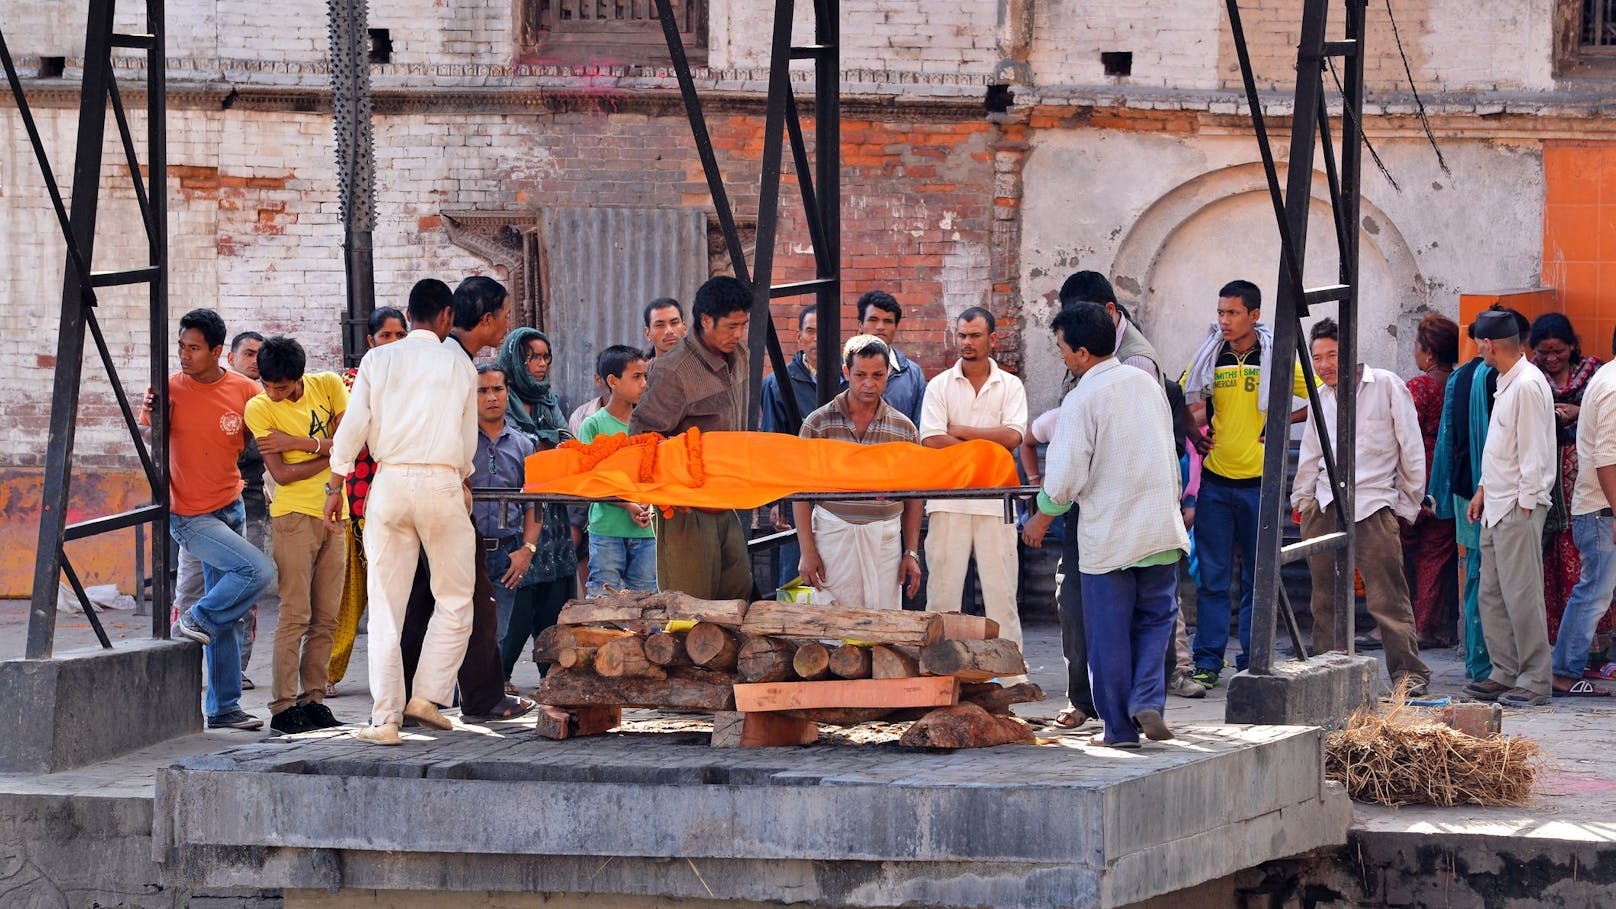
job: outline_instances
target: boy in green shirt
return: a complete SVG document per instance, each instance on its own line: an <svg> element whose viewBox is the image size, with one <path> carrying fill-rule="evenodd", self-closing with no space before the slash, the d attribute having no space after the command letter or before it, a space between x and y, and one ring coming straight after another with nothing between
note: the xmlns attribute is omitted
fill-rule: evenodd
<svg viewBox="0 0 1616 909"><path fill-rule="evenodd" d="M654 533L651 527L653 508L648 505L595 503L590 507L588 527L589 537L589 572L586 591L589 596L601 596L607 588L646 591L656 591L656 557ZM614 345L603 350L597 358L597 375L607 390L608 404L584 420L579 429L578 440L587 444L601 436L628 435L631 412L639 402L647 387L647 363L642 351L626 345Z"/></svg>

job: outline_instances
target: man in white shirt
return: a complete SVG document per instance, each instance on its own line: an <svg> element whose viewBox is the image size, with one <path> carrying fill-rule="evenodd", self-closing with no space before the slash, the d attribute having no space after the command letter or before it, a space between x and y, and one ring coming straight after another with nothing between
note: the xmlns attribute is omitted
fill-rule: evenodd
<svg viewBox="0 0 1616 909"><path fill-rule="evenodd" d="M991 356L996 336L996 320L988 310L976 306L962 312L955 325L960 361L928 382L922 405L919 439L926 447L943 448L974 439L990 440L1013 451L1020 444L1028 423L1026 394L1021 380L999 368ZM927 607L931 612L960 610L969 559L974 552L987 616L1000 624L1001 636L1021 644L1022 634L1016 603L1019 565L1015 526L1004 522L1002 502L985 500L932 500L925 506L930 521L925 544L928 562Z"/></svg>
<svg viewBox="0 0 1616 909"><path fill-rule="evenodd" d="M1544 375L1526 359L1517 323L1509 312L1486 311L1478 315L1473 332L1485 362L1500 373L1476 492L1468 508L1469 520L1481 523L1480 543L1482 565L1479 607L1483 632L1493 667L1489 678L1466 685L1466 694L1516 707L1547 705L1551 691L1551 655L1547 637L1542 568L1542 535L1557 467L1557 443L1552 394Z"/></svg>
<svg viewBox="0 0 1616 909"><path fill-rule="evenodd" d="M1611 514L1616 498L1616 362L1603 365L1588 382L1581 401L1576 437L1579 470L1570 508L1573 540L1581 559L1580 578L1571 593L1553 649L1552 662L1554 696L1604 697L1609 692L1583 679L1588 652L1598 625L1616 591L1616 523Z"/></svg>
<svg viewBox="0 0 1616 909"><path fill-rule="evenodd" d="M1363 579L1368 609L1380 630L1390 677L1415 697L1425 693L1431 674L1418 653L1418 637L1406 578L1398 518L1413 522L1418 516L1425 485L1426 470L1422 435L1412 397L1403 381L1392 372L1357 364L1354 521L1356 567ZM1291 505L1300 513L1304 540L1337 531L1337 508L1315 422L1305 424ZM1318 653L1341 649L1345 642L1335 640L1334 553L1324 552L1307 559L1312 576L1313 650ZM1312 362L1321 383L1320 398L1326 425L1336 427L1338 368L1338 325L1328 317L1318 322L1310 332Z"/></svg>
<svg viewBox="0 0 1616 909"><path fill-rule="evenodd" d="M1074 375L1084 379L1066 396L1048 453L1047 476L1036 501L1041 516L1061 515L1078 502L1084 516L1078 521L1080 582L1083 588L1082 616L1093 702L1105 728L1090 741L1097 745L1137 749L1140 731L1155 741L1174 737L1164 722L1166 665L1163 657L1173 636L1177 606L1178 563L1190 545L1179 512L1179 472L1169 407L1160 381L1141 370L1124 366L1116 357L1115 325L1101 304L1083 302L1063 307L1053 324L1063 360ZM1028 541L1043 530L1028 524Z"/></svg>
<svg viewBox="0 0 1616 909"><path fill-rule="evenodd" d="M329 527L338 528L343 515L342 485L359 451L367 445L378 466L367 497L365 547L369 570L369 676L374 702L371 725L357 732L358 739L377 744L400 744L398 729L405 715L434 729L452 728L438 708L453 701L455 678L471 635L476 539L470 519L470 494L464 483L473 471L477 430L477 375L470 359L442 342L453 320L453 310L441 296L411 297L412 330L403 341L370 350L358 368L346 415L333 440L331 475L324 511ZM408 703L405 699L401 630L418 557L424 548L431 571L436 607L427 630ZM437 312L416 311L431 304Z"/></svg>

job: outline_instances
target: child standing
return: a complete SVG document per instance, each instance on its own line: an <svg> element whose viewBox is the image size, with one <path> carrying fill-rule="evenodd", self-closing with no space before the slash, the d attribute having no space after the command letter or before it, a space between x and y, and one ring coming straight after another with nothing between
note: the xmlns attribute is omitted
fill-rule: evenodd
<svg viewBox="0 0 1616 909"><path fill-rule="evenodd" d="M606 588L648 591L656 589L656 558L654 532L651 527L652 507L647 505L594 503L589 510L589 571L586 594L593 596L604 594ZM647 363L641 350L625 345L615 345L602 350L597 360L597 375L606 389L607 404L584 420L578 434L579 441L587 444L602 436L627 435L630 415L647 388Z"/></svg>

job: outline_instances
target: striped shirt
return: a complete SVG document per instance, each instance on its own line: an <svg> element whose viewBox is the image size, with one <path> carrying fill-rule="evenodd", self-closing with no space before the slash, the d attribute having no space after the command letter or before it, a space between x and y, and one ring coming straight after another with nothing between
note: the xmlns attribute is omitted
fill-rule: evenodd
<svg viewBox="0 0 1616 909"><path fill-rule="evenodd" d="M827 404L814 411L804 419L799 436L805 439L830 439L868 445L896 442L918 442L918 434L914 424L903 414L882 399L878 400L875 415L861 437L849 411L849 392L844 391ZM902 501L833 501L820 503L827 511L850 523L866 523L898 517L903 509Z"/></svg>

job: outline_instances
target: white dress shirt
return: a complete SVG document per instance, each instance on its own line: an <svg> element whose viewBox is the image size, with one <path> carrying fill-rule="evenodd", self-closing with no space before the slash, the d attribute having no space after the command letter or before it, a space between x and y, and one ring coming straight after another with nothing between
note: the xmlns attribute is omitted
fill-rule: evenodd
<svg viewBox="0 0 1616 909"><path fill-rule="evenodd" d="M477 441L477 371L465 353L445 346L431 330L416 329L400 341L370 350L361 361L350 395L347 413L333 440L331 472L343 476L351 474L357 454L367 445L377 465L402 464L449 466L457 470L463 478L471 476Z"/></svg>
<svg viewBox="0 0 1616 909"><path fill-rule="evenodd" d="M1578 417L1576 441L1579 470L1571 508L1572 515L1589 514L1613 507L1605 495L1597 475L1598 468L1616 466L1616 361L1600 367L1589 381L1584 391Z"/></svg>
<svg viewBox="0 0 1616 909"><path fill-rule="evenodd" d="M922 405L919 440L945 435L950 424L979 428L1006 427L1025 437L1028 426L1028 407L1024 386L1019 378L1003 370L990 358L990 372L979 392L963 373L960 361L928 382ZM963 514L1002 515L1003 503L996 499L974 500L930 500L926 508L928 513L945 512Z"/></svg>
<svg viewBox="0 0 1616 909"><path fill-rule="evenodd" d="M1507 515L1511 508L1534 509L1551 505L1551 489L1558 468L1557 441L1552 392L1543 374L1523 356L1513 367L1499 376L1481 467L1480 483L1483 488L1483 525L1493 527Z"/></svg>
<svg viewBox="0 0 1616 909"><path fill-rule="evenodd" d="M1357 386L1356 413L1354 520L1363 521L1383 508L1391 508L1396 516L1412 523L1418 516L1426 481L1426 466L1422 434L1412 397L1402 379L1387 370L1365 366ZM1292 497L1293 507L1299 508L1309 499L1316 501L1321 511L1334 501L1335 493L1325 469L1320 439L1314 421L1306 421ZM1319 388L1321 408L1328 428L1335 431L1337 418L1337 398L1334 388L1326 386Z"/></svg>

